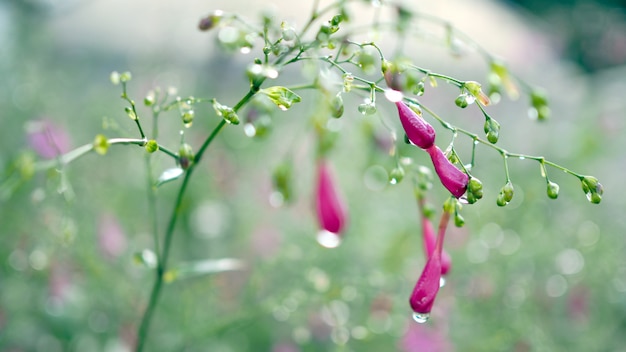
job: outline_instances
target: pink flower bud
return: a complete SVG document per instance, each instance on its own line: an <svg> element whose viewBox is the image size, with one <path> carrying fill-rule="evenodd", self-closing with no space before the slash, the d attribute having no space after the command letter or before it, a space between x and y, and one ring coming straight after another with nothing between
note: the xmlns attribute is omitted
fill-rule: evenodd
<svg viewBox="0 0 626 352"><path fill-rule="evenodd" d="M434 229L430 220L426 216L422 216L422 223L423 241L426 258L430 257L435 249L436 242L436 238ZM442 249L441 260L441 274L446 275L449 271L451 267L451 257L446 251Z"/></svg>
<svg viewBox="0 0 626 352"><path fill-rule="evenodd" d="M335 188L331 175L329 167L324 160L318 160L318 174L316 192L316 208L319 224L322 229L334 234L338 234L342 232L345 226L347 218L347 214L346 209Z"/></svg>
<svg viewBox="0 0 626 352"><path fill-rule="evenodd" d="M454 197L459 198L465 193L469 180L469 176L460 170L452 164L441 150L441 149L434 145L427 149L433 163L436 172L442 184Z"/></svg>
<svg viewBox="0 0 626 352"><path fill-rule="evenodd" d="M113 215L106 213L101 215L98 224L98 241L99 247L102 253L106 258L111 259L119 257L126 249L127 245L126 235L125 235L121 225Z"/></svg>
<svg viewBox="0 0 626 352"><path fill-rule="evenodd" d="M398 109L400 121L407 136L410 141L417 146L423 149L431 148L434 144L435 138L435 131L433 127L403 102L399 100L396 104Z"/></svg>
<svg viewBox="0 0 626 352"><path fill-rule="evenodd" d="M440 288L441 270L442 272L441 259L441 254L435 250L432 253L428 259L421 275L418 280L410 297L409 301L410 305L414 312L422 316L422 319L425 321L432 308L437 294Z"/></svg>

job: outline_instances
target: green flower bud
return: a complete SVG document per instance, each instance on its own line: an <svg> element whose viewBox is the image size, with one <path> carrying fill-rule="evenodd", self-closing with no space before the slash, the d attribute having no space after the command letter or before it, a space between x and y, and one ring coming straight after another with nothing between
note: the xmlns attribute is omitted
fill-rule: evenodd
<svg viewBox="0 0 626 352"><path fill-rule="evenodd" d="M463 227L465 223L465 221L463 217L460 213L456 212L454 218L454 222L456 227Z"/></svg>
<svg viewBox="0 0 626 352"><path fill-rule="evenodd" d="M553 199L557 199L559 191L559 185L553 182L549 181L547 185L547 194L549 198Z"/></svg>
<svg viewBox="0 0 626 352"><path fill-rule="evenodd" d="M467 81L465 82L464 82L463 86L468 92L474 96L476 96L480 95L481 91L481 84L477 82L473 81Z"/></svg>
<svg viewBox="0 0 626 352"><path fill-rule="evenodd" d="M125 111L129 117L130 118L133 120L137 120L137 116L133 109L130 107L125 107Z"/></svg>
<svg viewBox="0 0 626 352"><path fill-rule="evenodd" d="M293 198L294 194L293 179L293 165L291 161L284 161L279 164L274 170L272 177L273 184L276 191L278 191L282 196L282 200L285 202L290 202Z"/></svg>
<svg viewBox="0 0 626 352"><path fill-rule="evenodd" d="M185 110L187 111L183 111L181 115L182 121L185 127L191 127L195 114L194 110Z"/></svg>
<svg viewBox="0 0 626 352"><path fill-rule="evenodd" d="M497 143L499 136L499 132L500 126L498 122L492 118L486 116L486 118L484 126L484 131L487 135L487 138L489 142L493 144Z"/></svg>
<svg viewBox="0 0 626 352"><path fill-rule="evenodd" d="M508 202L504 200L504 196L502 192L500 192L496 200L496 204L501 207L505 206L509 203Z"/></svg>
<svg viewBox="0 0 626 352"><path fill-rule="evenodd" d="M153 140L148 140L145 145L145 148L148 153L153 153L159 150L159 147L157 141L152 139Z"/></svg>
<svg viewBox="0 0 626 352"><path fill-rule="evenodd" d="M181 168L185 170L189 168L193 162L194 156L194 154L192 148L189 144L185 143L184 143L180 146L179 151L179 161Z"/></svg>
<svg viewBox="0 0 626 352"><path fill-rule="evenodd" d="M476 196L472 192L468 192L466 197L468 204L473 204L477 202L478 200Z"/></svg>
<svg viewBox="0 0 626 352"><path fill-rule="evenodd" d="M443 211L451 214L455 213L457 210L457 203L458 203L457 199L453 197L449 197L444 203L443 207Z"/></svg>
<svg viewBox="0 0 626 352"><path fill-rule="evenodd" d="M477 200L482 198L483 196L483 186L482 182L478 179L474 177L471 177L469 181L468 186L469 193L473 195Z"/></svg>
<svg viewBox="0 0 626 352"><path fill-rule="evenodd" d="M103 135L102 134L98 134L95 138L93 144L94 149L97 153L101 155L105 155L107 152L109 147L109 143L107 138Z"/></svg>
<svg viewBox="0 0 626 352"><path fill-rule="evenodd" d="M503 194L503 198L507 203L511 201L513 197L514 193L514 188L511 182L509 181L503 186L500 192Z"/></svg>
<svg viewBox="0 0 626 352"><path fill-rule="evenodd" d="M331 116L335 118L339 118L343 115L344 111L344 103L342 98L341 93L339 93L333 97L330 101L329 103L331 112Z"/></svg>
<svg viewBox="0 0 626 352"><path fill-rule="evenodd" d="M397 167L391 170L389 174L389 183L393 185L400 183L403 180L405 173L404 169L400 166L397 166Z"/></svg>
<svg viewBox="0 0 626 352"><path fill-rule="evenodd" d="M129 82L132 78L132 76L130 72L126 71L127 72L123 72L119 77L120 82L124 83Z"/></svg>
<svg viewBox="0 0 626 352"><path fill-rule="evenodd" d="M120 83L120 74L116 71L112 71L110 75L110 80L112 84L117 85Z"/></svg>
<svg viewBox="0 0 626 352"><path fill-rule="evenodd" d="M342 76L343 80L343 91L347 93L348 92L350 92L353 86L354 77L352 74L348 73L344 73Z"/></svg>
<svg viewBox="0 0 626 352"><path fill-rule="evenodd" d="M469 105L468 96L467 94L461 94L455 99L455 103L458 107L462 108L466 108Z"/></svg>
<svg viewBox="0 0 626 352"><path fill-rule="evenodd" d="M372 115L376 113L377 109L374 103L370 101L367 101L367 102L360 104L357 109L361 114L366 115Z"/></svg>
<svg viewBox="0 0 626 352"><path fill-rule="evenodd" d="M425 89L425 85L423 81L420 81L414 86L413 93L414 94L418 96L422 96L424 93Z"/></svg>
<svg viewBox="0 0 626 352"><path fill-rule="evenodd" d="M144 105L149 107L150 106L154 105L155 101L155 96L152 94L148 94L144 99Z"/></svg>
<svg viewBox="0 0 626 352"><path fill-rule="evenodd" d="M215 112L216 110L217 115L223 117L228 123L236 125L240 122L239 118L235 111L230 107L221 104L214 99L213 100L213 105Z"/></svg>
<svg viewBox="0 0 626 352"><path fill-rule="evenodd" d="M589 201L593 203L593 204L597 204L601 202L601 197L603 193L603 186L599 183L598 179L592 176L584 176L581 181L583 191L584 191Z"/></svg>

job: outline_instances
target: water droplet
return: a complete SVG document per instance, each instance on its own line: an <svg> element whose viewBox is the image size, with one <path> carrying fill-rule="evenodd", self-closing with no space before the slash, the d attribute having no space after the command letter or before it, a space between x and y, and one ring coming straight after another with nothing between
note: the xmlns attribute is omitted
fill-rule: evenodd
<svg viewBox="0 0 626 352"><path fill-rule="evenodd" d="M329 248L334 248L338 247L341 243L341 237L337 234L326 230L322 230L317 234L317 238L318 243L324 247Z"/></svg>
<svg viewBox="0 0 626 352"><path fill-rule="evenodd" d="M525 160L525 156L521 156L520 155L519 160Z"/></svg>
<svg viewBox="0 0 626 352"><path fill-rule="evenodd" d="M397 184L398 182L397 178L393 177L391 177L389 181L390 184L393 185Z"/></svg>
<svg viewBox="0 0 626 352"><path fill-rule="evenodd" d="M256 130L255 126L251 123L247 123L243 126L244 132L244 134L248 137L254 137L256 134Z"/></svg>
<svg viewBox="0 0 626 352"><path fill-rule="evenodd" d="M474 140L474 144L477 145L479 144L479 141L478 140Z"/></svg>
<svg viewBox="0 0 626 352"><path fill-rule="evenodd" d="M288 109L287 107L281 104L277 105L279 109L283 111L287 111Z"/></svg>
<svg viewBox="0 0 626 352"><path fill-rule="evenodd" d="M442 276L440 278L440 288L444 287L446 283L446 278Z"/></svg>
<svg viewBox="0 0 626 352"><path fill-rule="evenodd" d="M190 128L192 126L192 122L187 122L189 123L184 123L184 127L186 128Z"/></svg>
<svg viewBox="0 0 626 352"><path fill-rule="evenodd" d="M413 318L415 322L422 324L427 322L429 318L430 317L428 313L420 313L414 312L413 314Z"/></svg>

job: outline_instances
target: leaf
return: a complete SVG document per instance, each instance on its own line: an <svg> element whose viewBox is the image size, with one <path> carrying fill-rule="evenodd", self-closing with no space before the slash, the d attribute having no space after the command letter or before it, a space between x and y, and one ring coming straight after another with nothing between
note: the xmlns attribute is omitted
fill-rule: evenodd
<svg viewBox="0 0 626 352"><path fill-rule="evenodd" d="M293 104L301 101L301 97L289 89L285 87L279 86L274 86L259 90L263 94L264 94L275 104L282 110L286 110L290 108Z"/></svg>
<svg viewBox="0 0 626 352"><path fill-rule="evenodd" d="M171 168L164 171L159 177L156 182L155 186L158 187L165 183L178 179L182 174L183 176L184 171L183 169L179 167L174 167L176 168Z"/></svg>

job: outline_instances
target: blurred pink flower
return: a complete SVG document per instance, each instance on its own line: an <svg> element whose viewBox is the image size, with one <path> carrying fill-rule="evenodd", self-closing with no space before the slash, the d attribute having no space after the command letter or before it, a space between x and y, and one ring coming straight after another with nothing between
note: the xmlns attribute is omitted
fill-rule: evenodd
<svg viewBox="0 0 626 352"><path fill-rule="evenodd" d="M434 229L430 220L426 216L422 215L422 225L423 239L425 254L428 259L435 249L436 242L436 238ZM441 274L446 275L449 271L451 267L451 258L449 254L442 248L441 261Z"/></svg>
<svg viewBox="0 0 626 352"><path fill-rule="evenodd" d="M339 234L343 231L347 221L347 213L346 208L339 196L335 188L329 167L324 159L318 160L318 173L316 191L316 206L317 216L319 224L322 229L334 234Z"/></svg>
<svg viewBox="0 0 626 352"><path fill-rule="evenodd" d="M395 103L398 110L400 120L409 140L415 145L423 149L431 148L434 144L435 138L435 131L432 126L402 101L400 101Z"/></svg>
<svg viewBox="0 0 626 352"><path fill-rule="evenodd" d="M43 158L50 159L54 158L61 154L68 152L71 147L69 136L63 128L46 119L31 121L27 124L27 137L29 146L39 155Z"/></svg>
<svg viewBox="0 0 626 352"><path fill-rule="evenodd" d="M293 343L289 343L285 342L284 343L280 343L276 344L272 347L272 352L299 352L300 350L298 346Z"/></svg>
<svg viewBox="0 0 626 352"><path fill-rule="evenodd" d="M400 343L400 350L406 352L445 352L452 351L453 347L449 340L442 333L442 332L425 324L409 324L409 328Z"/></svg>
<svg viewBox="0 0 626 352"><path fill-rule="evenodd" d="M103 254L110 259L118 257L125 251L127 244L126 237L121 226L116 218L110 214L106 213L100 216L98 224L98 241L99 247Z"/></svg>
<svg viewBox="0 0 626 352"><path fill-rule="evenodd" d="M431 158L435 171L444 187L454 196L457 198L461 197L465 193L469 180L469 176L460 170L450 162L440 148L434 145L427 149L427 151Z"/></svg>

